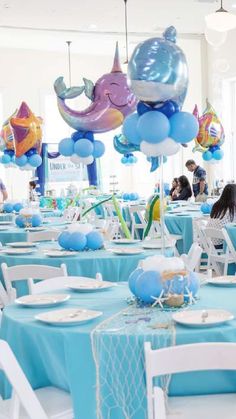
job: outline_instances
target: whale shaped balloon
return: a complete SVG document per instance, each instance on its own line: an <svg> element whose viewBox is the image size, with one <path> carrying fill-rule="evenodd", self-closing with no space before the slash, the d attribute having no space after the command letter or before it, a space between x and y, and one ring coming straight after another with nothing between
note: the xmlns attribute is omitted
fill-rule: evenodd
<svg viewBox="0 0 236 419"><path fill-rule="evenodd" d="M59 112L66 123L71 127L78 131L91 131L94 133L102 133L119 127L123 122L124 118L135 110L137 101L134 95L128 86L126 74L122 72L119 60L118 44L116 47L115 55L112 69L110 73L105 74L98 80L94 86L92 82L84 78L84 86L67 88L63 80L63 77L59 77L54 83L54 87L57 97ZM80 95L83 92L92 102L90 106L83 111L76 111L72 109L65 103L66 99L74 98Z"/></svg>

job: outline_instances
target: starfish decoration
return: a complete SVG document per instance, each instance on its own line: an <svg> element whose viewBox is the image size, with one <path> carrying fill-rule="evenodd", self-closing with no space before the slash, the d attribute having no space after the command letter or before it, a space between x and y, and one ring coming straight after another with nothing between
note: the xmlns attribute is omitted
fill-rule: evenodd
<svg viewBox="0 0 236 419"><path fill-rule="evenodd" d="M167 300L168 300L169 297L164 297L164 291L165 293L164 288L159 296L160 297L156 297L152 296L150 297L153 298L155 300L153 304L152 303L152 307L156 307L154 306L158 305L162 308L161 309L165 308L163 307L163 303Z"/></svg>
<svg viewBox="0 0 236 419"><path fill-rule="evenodd" d="M187 292L185 295L184 293L184 297L188 297L189 299L189 304L191 305L196 303L196 299L193 295L193 294L186 285L185 289Z"/></svg>

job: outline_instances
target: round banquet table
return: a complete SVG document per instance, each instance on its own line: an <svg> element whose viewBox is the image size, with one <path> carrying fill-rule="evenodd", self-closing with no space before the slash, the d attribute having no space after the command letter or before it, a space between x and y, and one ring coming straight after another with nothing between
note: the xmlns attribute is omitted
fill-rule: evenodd
<svg viewBox="0 0 236 419"><path fill-rule="evenodd" d="M84 276L94 278L97 272L101 273L104 280L114 282L127 281L130 274L137 266L140 260L153 255L161 253L161 249L153 250L143 250L143 253L132 255L117 255L108 250L104 249L93 251L87 251L77 252L78 255L66 257L49 257L44 254L45 250L59 249L57 242L41 242L32 254L18 255L16 256L8 255L2 251L0 253L0 264L5 263L9 266L21 265L28 264L47 265L58 267L63 263L66 264L68 275L73 276ZM28 289L26 281L18 281L14 284L17 290L17 295L20 296L28 293ZM173 256L173 248L169 248L165 250L165 256ZM105 247L115 247L108 243ZM0 272L0 280L3 280L1 270ZM116 245L116 249L119 249L120 245Z"/></svg>
<svg viewBox="0 0 236 419"><path fill-rule="evenodd" d="M34 316L41 312L55 309L24 308L16 305L7 306L4 310L0 336L9 343L33 388L50 385L70 391L72 396L75 418L84 419L110 418L115 419L146 419L146 403L143 346L145 341L150 341L155 348L198 342L236 342L236 320L214 327L186 327L172 323L172 311L163 311L158 308L137 308L127 304L126 298L131 296L126 283L120 283L112 289L98 293L75 293L70 290L71 298L63 307L91 309L102 311L103 315L92 322L70 327L47 325L35 320ZM168 378L162 383L171 395L181 395L234 392L236 388L236 372L220 371L211 372L197 372L189 374L179 374ZM236 297L236 288L224 288L207 285L202 287L199 294L200 298L192 309L224 308L236 315L235 301ZM1 376L0 384L1 392L4 397L9 397L9 387Z"/></svg>

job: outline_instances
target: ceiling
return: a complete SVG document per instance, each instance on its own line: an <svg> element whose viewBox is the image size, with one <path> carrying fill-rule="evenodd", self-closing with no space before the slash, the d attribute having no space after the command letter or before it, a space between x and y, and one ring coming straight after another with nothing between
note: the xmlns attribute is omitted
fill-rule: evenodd
<svg viewBox="0 0 236 419"><path fill-rule="evenodd" d="M110 47L114 47L114 38L120 41L123 49L125 48L124 25L124 0L23 0L0 0L0 47L4 47L55 50L64 50L66 41L71 39L74 52L101 53L101 39L103 54L110 51ZM214 11L219 7L220 0L127 0L129 41L130 45L137 43L142 38L162 32L164 28L170 25L174 25L182 36L195 36L204 32L204 15ZM230 11L236 13L236 0L224 0L224 7Z"/></svg>

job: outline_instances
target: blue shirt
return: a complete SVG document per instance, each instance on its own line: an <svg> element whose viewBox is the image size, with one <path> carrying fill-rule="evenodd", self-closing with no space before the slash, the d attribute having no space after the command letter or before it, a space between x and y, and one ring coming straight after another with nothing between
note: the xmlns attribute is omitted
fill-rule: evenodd
<svg viewBox="0 0 236 419"><path fill-rule="evenodd" d="M195 198L200 192L200 181L205 181L206 183L206 171L202 168L199 166L197 166L197 167L193 173L193 191ZM205 182L204 193L208 195L208 186Z"/></svg>

